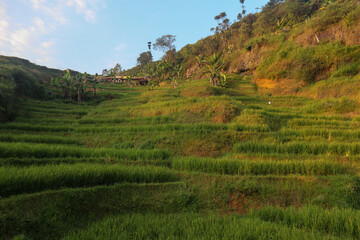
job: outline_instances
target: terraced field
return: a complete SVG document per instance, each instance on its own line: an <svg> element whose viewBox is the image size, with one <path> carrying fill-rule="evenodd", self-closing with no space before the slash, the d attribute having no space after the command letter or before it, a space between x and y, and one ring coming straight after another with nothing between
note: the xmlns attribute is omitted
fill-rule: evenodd
<svg viewBox="0 0 360 240"><path fill-rule="evenodd" d="M122 85L102 85L98 95L105 101L95 104L25 100L14 122L0 124L0 239L229 239L360 239L360 184L359 171L360 137L358 109L349 107L346 99L319 101L293 96L272 96L261 92L246 78L234 77L227 89L208 86L207 81L188 81L176 88L165 86L149 91L144 87L129 87Z"/></svg>

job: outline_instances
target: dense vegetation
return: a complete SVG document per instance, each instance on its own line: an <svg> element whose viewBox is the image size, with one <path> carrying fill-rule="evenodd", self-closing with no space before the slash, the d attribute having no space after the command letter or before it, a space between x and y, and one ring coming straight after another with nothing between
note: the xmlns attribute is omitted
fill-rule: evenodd
<svg viewBox="0 0 360 240"><path fill-rule="evenodd" d="M360 151L359 118L331 108L318 112L308 111L324 102L302 97L288 96L269 96L257 90L248 78L233 75L228 88L210 87L207 80L185 81L176 88L165 86L148 91L146 87L105 83L99 84L99 95L111 94L115 99L102 101L98 106L93 103L55 100L24 100L15 122L0 124L0 221L2 238L39 239L75 239L134 238L207 238L211 236L218 239L243 237L289 239L359 239L358 211L360 207L358 158Z"/></svg>
<svg viewBox="0 0 360 240"><path fill-rule="evenodd" d="M10 57L0 56L0 122L9 119L14 118L17 99L26 97L38 99L42 99L46 98L48 89L45 86L49 84L52 77L62 76L63 72L59 70L46 68L46 67L36 65L31 63L27 60L14 57Z"/></svg>
<svg viewBox="0 0 360 240"><path fill-rule="evenodd" d="M244 8L238 21L231 26L224 13L217 15L218 25L214 30L215 34L177 52L173 45L174 36L167 35L156 42L160 48L167 41L171 45L163 48L165 55L163 61L150 63L150 56L143 55L137 67L121 74L150 74L154 80L147 87L136 85L105 82L96 82L96 97L89 84L94 78L82 74L65 73L32 65L24 60L5 58L0 66L2 76L0 84L1 113L11 113L15 97L19 103L12 122L0 123L0 239L360 239L360 173L359 158L360 154L359 77L359 39L355 37L360 31L358 1L335 1L271 0L260 13L247 14ZM109 71L111 76L122 69L120 65ZM44 88L45 82L49 83L53 77L52 87ZM296 91L289 91L287 86L296 87Z"/></svg>

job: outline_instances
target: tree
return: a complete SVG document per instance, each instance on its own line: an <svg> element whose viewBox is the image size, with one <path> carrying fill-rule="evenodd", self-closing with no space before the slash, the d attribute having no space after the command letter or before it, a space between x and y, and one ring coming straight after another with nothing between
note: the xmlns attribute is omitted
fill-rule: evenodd
<svg viewBox="0 0 360 240"><path fill-rule="evenodd" d="M227 78L226 74L223 73L223 53L221 52L218 54L214 53L214 54L210 56L206 56L204 59L197 58L199 62L205 64L206 68L206 73L209 73L210 85L214 86L218 86L219 85L225 87L226 85Z"/></svg>
<svg viewBox="0 0 360 240"><path fill-rule="evenodd" d="M174 49L175 49L175 45L173 44L176 40L176 36L172 35L165 35L157 39L153 46L155 50L160 50L164 52L171 51Z"/></svg>
<svg viewBox="0 0 360 240"><path fill-rule="evenodd" d="M240 2L242 6L242 14L241 12L242 16L245 16L246 12L244 2L246 0L240 0Z"/></svg>
<svg viewBox="0 0 360 240"><path fill-rule="evenodd" d="M146 51L148 52L144 52L140 53L139 57L137 59L137 64L141 66L144 66L151 63L153 61L153 57L150 51Z"/></svg>
<svg viewBox="0 0 360 240"><path fill-rule="evenodd" d="M172 61L174 60L174 58L176 51L174 43L176 40L176 36L172 35L164 35L156 40L156 41L153 45L154 49L163 51L165 54L165 58Z"/></svg>
<svg viewBox="0 0 360 240"><path fill-rule="evenodd" d="M114 74L120 74L122 72L122 68L120 64L118 62L113 69Z"/></svg>
<svg viewBox="0 0 360 240"><path fill-rule="evenodd" d="M97 80L98 74L96 73L94 77L95 78L89 78L88 81L91 86L92 86L93 90L93 96L95 99L96 95L96 87L99 82Z"/></svg>
<svg viewBox="0 0 360 240"><path fill-rule="evenodd" d="M212 30L215 34L219 34L221 41L223 44L223 49L225 49L227 45L227 40L228 36L227 35L228 31L230 28L230 21L227 17L227 13L223 12L213 18L218 22L218 26L214 27L216 28L211 28L211 32Z"/></svg>
<svg viewBox="0 0 360 240"><path fill-rule="evenodd" d="M180 83L182 76L182 72L183 74L182 69L183 69L182 65L175 65L177 66L173 67L173 74L171 78L173 87L176 88Z"/></svg>
<svg viewBox="0 0 360 240"><path fill-rule="evenodd" d="M81 102L84 97L86 91L87 73L86 72L83 74L80 73L74 77L75 88L77 93L77 101L80 102Z"/></svg>
<svg viewBox="0 0 360 240"><path fill-rule="evenodd" d="M104 76L108 75L109 71L107 69L103 69L102 72L103 77Z"/></svg>

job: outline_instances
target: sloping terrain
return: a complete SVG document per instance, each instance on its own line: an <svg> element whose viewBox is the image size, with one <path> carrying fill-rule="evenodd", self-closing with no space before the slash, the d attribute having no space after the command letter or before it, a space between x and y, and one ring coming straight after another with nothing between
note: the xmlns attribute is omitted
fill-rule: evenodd
<svg viewBox="0 0 360 240"><path fill-rule="evenodd" d="M15 121L0 125L0 234L2 239L10 239L15 236L21 239L113 239L145 238L157 239L170 238L180 239L189 238L226 238L327 239L360 239L359 224L359 213L360 201L359 189L360 119L354 115L358 110L357 106L346 111L341 108L342 100L334 100L333 107L325 108L329 103L296 96L270 96L258 91L250 79L234 76L230 84L231 88L207 87L207 81L188 81L176 88L166 86L149 91L145 88L106 84L102 87L111 89L118 94L116 99L105 101L98 105L66 103L55 101L25 100Z"/></svg>

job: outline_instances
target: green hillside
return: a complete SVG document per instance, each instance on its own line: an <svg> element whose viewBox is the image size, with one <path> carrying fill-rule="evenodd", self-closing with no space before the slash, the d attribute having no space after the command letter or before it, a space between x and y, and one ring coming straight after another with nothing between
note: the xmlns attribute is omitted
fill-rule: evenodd
<svg viewBox="0 0 360 240"><path fill-rule="evenodd" d="M4 240L16 236L21 239L200 239L232 239L236 238L267 239L359 239L360 227L359 160L360 148L359 117L349 116L347 112L358 112L358 106L345 110L339 106L348 100L334 100L332 108L323 108L328 102L293 96L270 96L260 91L245 77L233 76L228 88L208 86L208 80L187 81L176 88L165 86L149 91L145 87L106 83L102 85L116 93L116 99L104 101L98 105L72 102L25 100L15 121L0 125L0 234Z"/></svg>
<svg viewBox="0 0 360 240"><path fill-rule="evenodd" d="M34 64L27 60L15 57L0 56L0 122L13 117L15 111L17 99L26 97L37 98L41 99L46 97L46 90L45 86L49 85L51 78L59 77L63 75L64 71L52 69Z"/></svg>
<svg viewBox="0 0 360 240"><path fill-rule="evenodd" d="M198 57L202 58L222 52L224 57L222 67L224 72L230 74L240 74L252 76L252 81L258 85L259 89L275 94L290 94L316 98L336 97L347 96L354 99L359 99L359 95L360 49L360 6L358 0L270 0L259 13L243 15L241 19L232 24L223 13L216 17L217 21L213 20L214 26L217 30L215 34L200 40L194 44L189 44L174 54L169 52L164 55L164 59L175 65L182 65L182 74L188 78L206 78L204 65L199 64ZM171 79L173 69L165 64L166 74L161 79ZM134 74L143 74L148 71L138 66L128 72Z"/></svg>
<svg viewBox="0 0 360 240"><path fill-rule="evenodd" d="M8 113L12 102L2 101L16 98L19 103L12 121L0 123L0 239L284 239L360 239L360 168L359 35L360 7L358 1L286 1L272 0L258 13L245 15L225 31L201 40L176 52L168 52L162 61L134 68L124 73L130 75L125 83L99 82L85 75L66 75L50 88L45 84L52 77L62 76L63 72L34 65L25 60L3 57L0 67L2 113ZM152 79L147 86L136 85L132 76L148 74Z"/></svg>

